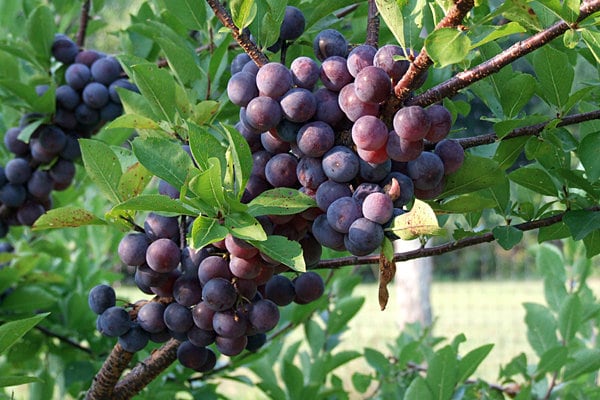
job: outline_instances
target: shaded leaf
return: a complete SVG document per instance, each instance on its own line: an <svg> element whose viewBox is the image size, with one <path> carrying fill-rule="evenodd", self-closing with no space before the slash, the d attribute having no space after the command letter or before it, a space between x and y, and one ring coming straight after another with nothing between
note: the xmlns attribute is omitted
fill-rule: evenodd
<svg viewBox="0 0 600 400"><path fill-rule="evenodd" d="M492 232L496 240L500 245L503 249L508 250L510 249L520 242L523 236L523 231L518 229L513 226L498 226L493 228Z"/></svg>
<svg viewBox="0 0 600 400"><path fill-rule="evenodd" d="M265 215L287 215L296 214L309 208L317 206L315 200L309 196L302 193L295 189L285 188L276 188L265 191L248 203L248 213L254 216Z"/></svg>
<svg viewBox="0 0 600 400"><path fill-rule="evenodd" d="M263 241L251 241L252 245L257 248L263 253L269 257L289 267L298 272L306 272L306 267L301 246L298 242L289 240L283 236L275 235L270 235Z"/></svg>

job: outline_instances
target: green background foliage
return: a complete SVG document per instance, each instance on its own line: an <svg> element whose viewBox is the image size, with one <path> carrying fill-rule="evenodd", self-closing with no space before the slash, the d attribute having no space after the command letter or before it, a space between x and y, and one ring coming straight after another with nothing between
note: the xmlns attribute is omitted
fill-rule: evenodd
<svg viewBox="0 0 600 400"><path fill-rule="evenodd" d="M600 350L595 339L600 321L600 305L587 282L594 276L594 257L600 253L600 161L600 123L597 118L571 125L560 124L564 117L598 111L599 19L597 12L557 39L444 100L456 123L451 137L473 138L494 132L499 141L468 147L464 168L449 176L445 192L425 205L437 213L437 224L445 230L439 243L491 234L501 248L514 251L533 245L531 267L521 274L542 278L545 304L524 303L527 344L533 353L523 350L502 367L495 382L476 379L478 367L493 349L490 343L465 351L461 347L469 333L451 338L436 337L429 328L410 326L384 351L368 345L347 349L342 343L353 340L348 326L366 301L354 291L367 275L348 268L320 272L327 280L326 296L307 306L292 305L282 309L282 320L264 349L222 361L211 374L195 375L175 364L148 386L139 398L217 398L228 380L248 385L265 397L280 399L344 399L354 395L372 398L441 399L504 398L513 384L520 388L516 398L597 398ZM130 284L130 272L117 263L116 248L121 236L149 210L170 215L197 215L189 240L197 247L217 241L229 233L253 241L264 253L302 272L306 267L298 244L278 236L267 237L255 218L263 214L293 214L314 205L311 199L293 190L268 191L247 205L239 202L253 162L247 144L234 128L239 112L225 97L230 62L240 50L203 0L152 0L132 2L93 1L85 46L116 54L141 94L121 91L126 114L104 127L93 139L81 140L82 157L74 186L54 195L54 209L37 222L35 229L11 228L8 238L16 250L3 256L0 274L0 387L31 383L18 395L32 399L81 398L114 342L98 334L86 301L89 289L98 283ZM417 96L496 55L517 42L561 21L576 22L580 1L479 2L461 28L433 29L450 7L451 1L409 1L377 1L382 16L380 44L396 42L415 49L425 48L435 65ZM0 130L16 125L23 114L32 111L50 113L54 110L54 89L63 80L64 68L50 59L50 45L55 32L76 35L81 4L77 2L19 0L0 3ZM286 4L302 8L307 18L307 31L287 50L286 60L312 53L312 37L328 26L340 30L352 44L363 43L366 35L367 2L243 0L227 3L237 25L249 28L262 50L275 43ZM456 273L471 277L482 274L478 252L445 257L436 272L443 278ZM514 225L549 217L564 212L561 222L539 229L536 236L526 235ZM154 175L183 190L180 200L157 195ZM369 367L345 378L342 367L361 358ZM508 139L514 129L545 123L535 134ZM50 84L50 90L40 98L34 92L37 84ZM134 362L147 357L156 345L134 355ZM181 140L189 143L193 159L180 147ZM4 165L11 157L3 147L0 154ZM278 61L281 54L264 51L271 60ZM419 235L438 233L437 225ZM158 67L157 60L166 60L167 68ZM0 395L10 399L13 388Z"/></svg>

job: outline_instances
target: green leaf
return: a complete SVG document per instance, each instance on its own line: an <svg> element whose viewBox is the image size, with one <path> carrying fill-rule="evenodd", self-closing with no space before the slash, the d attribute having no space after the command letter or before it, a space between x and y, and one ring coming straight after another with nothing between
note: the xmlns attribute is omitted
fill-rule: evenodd
<svg viewBox="0 0 600 400"><path fill-rule="evenodd" d="M416 238L422 235L435 235L441 233L436 214L428 204L416 198L410 211L395 217L392 222L388 230L394 233L403 240L408 240Z"/></svg>
<svg viewBox="0 0 600 400"><path fill-rule="evenodd" d="M586 250L586 257L591 259L593 257L600 254L600 229L599 229L587 235L583 240Z"/></svg>
<svg viewBox="0 0 600 400"><path fill-rule="evenodd" d="M200 249L207 245L221 240L225 238L229 232L228 229L221 225L217 219L205 217L200 215L194 221L192 226L191 241L193 248Z"/></svg>
<svg viewBox="0 0 600 400"><path fill-rule="evenodd" d="M18 139L27 143L29 143L30 138L40 125L41 125L45 122L44 119L39 119L29 124L21 130L21 131L18 136Z"/></svg>
<svg viewBox="0 0 600 400"><path fill-rule="evenodd" d="M540 123L548 123L548 117L543 115L534 114L532 115L528 115L521 118L516 119L502 120L494 124L494 130L498 138L502 139L514 130L518 128L523 127L534 125ZM512 139L506 142L511 142L514 140L519 140L518 138L516 139Z"/></svg>
<svg viewBox="0 0 600 400"><path fill-rule="evenodd" d="M488 158L474 156L466 154L463 166L456 172L446 177L446 185L444 191L439 197L447 197L455 195L474 192L478 190L488 188L496 185L505 180L504 172L499 167L498 163Z"/></svg>
<svg viewBox="0 0 600 400"><path fill-rule="evenodd" d="M434 356L430 361L427 369L426 382L432 394L434 399L445 400L451 399L458 376L458 362L456 353L450 345L448 345L437 351Z"/></svg>
<svg viewBox="0 0 600 400"><path fill-rule="evenodd" d="M15 386L35 382L42 382L42 379L32 376L22 376L10 375L6 376L0 377L0 387Z"/></svg>
<svg viewBox="0 0 600 400"><path fill-rule="evenodd" d="M311 353L313 358L317 358L326 341L326 333L322 326L312 319L308 319L304 324L304 330L307 341L307 343L310 347Z"/></svg>
<svg viewBox="0 0 600 400"><path fill-rule="evenodd" d="M585 169L587 178L592 183L597 182L600 177L600 157L598 157L598 149L600 149L600 132L595 132L587 135L582 139L578 148L577 153L581 162Z"/></svg>
<svg viewBox="0 0 600 400"><path fill-rule="evenodd" d="M562 283L566 282L566 276L563 257L560 251L554 246L546 244L542 244L538 249L536 256L536 266L542 276L556 280Z"/></svg>
<svg viewBox="0 0 600 400"><path fill-rule="evenodd" d="M405 0L396 1L392 0L375 0L377 9L388 28L402 48L406 48L406 44L404 36L404 19L402 13L402 8L409 2Z"/></svg>
<svg viewBox="0 0 600 400"><path fill-rule="evenodd" d="M128 167L121 177L118 183L118 190L122 197L122 198L126 200L140 195L150 182L152 175L141 163L137 162Z"/></svg>
<svg viewBox="0 0 600 400"><path fill-rule="evenodd" d="M576 351L570 355L570 360L566 365L564 374L563 375L563 380L566 381L572 380L582 375L589 373L595 373L600 367L600 349L589 349L585 348Z"/></svg>
<svg viewBox="0 0 600 400"><path fill-rule="evenodd" d="M53 12L47 6L43 5L34 9L27 20L26 25L28 39L34 49L39 60L49 60L50 58L52 45L56 29Z"/></svg>
<svg viewBox="0 0 600 400"><path fill-rule="evenodd" d="M364 304L366 298L362 297L347 297L336 301L334 310L329 314L329 318L327 321L327 334L334 334L339 333L345 329L347 329L348 323L358 312Z"/></svg>
<svg viewBox="0 0 600 400"><path fill-rule="evenodd" d="M133 78L141 93L155 114L166 121L175 122L175 116L177 112L176 101L176 85L173 78L165 68L159 68L156 64L150 63L145 63L132 66Z"/></svg>
<svg viewBox="0 0 600 400"><path fill-rule="evenodd" d="M18 98L22 99L30 108L43 113L53 113L55 108L54 100L53 89L48 91L40 98L35 91L35 87L30 84L23 83L14 79L0 79L0 86L13 94ZM48 100L52 99L52 101Z"/></svg>
<svg viewBox="0 0 600 400"><path fill-rule="evenodd" d="M300 394L304 386L304 376L301 370L290 361L284 360L281 366L281 372L282 378L284 382L290 399L301 399Z"/></svg>
<svg viewBox="0 0 600 400"><path fill-rule="evenodd" d="M574 338L582 322L582 314L583 312L581 300L577 295L569 295L563 303L559 311L558 320L558 325L559 331L564 341L568 343Z"/></svg>
<svg viewBox="0 0 600 400"><path fill-rule="evenodd" d="M506 84L501 96L501 103L505 116L509 118L516 117L523 108L529 101L535 92L536 82L533 76L523 73L516 73Z"/></svg>
<svg viewBox="0 0 600 400"><path fill-rule="evenodd" d="M173 213L179 215L197 216L198 212L190 208L179 200L171 198L167 196L158 194L148 194L134 197L121 203L120 203L113 207L112 211L130 210L137 211L152 211L160 213Z"/></svg>
<svg viewBox="0 0 600 400"><path fill-rule="evenodd" d="M141 115L132 114L128 114L122 115L105 126L105 129L123 128L140 129L158 130L160 127L158 123L151 119Z"/></svg>
<svg viewBox="0 0 600 400"><path fill-rule="evenodd" d="M227 125L222 125L223 130L228 140L229 144L227 152L228 179L226 175L226 180L233 181L233 191L237 198L241 198L244 192L244 189L249 178L253 163L252 153L246 139L234 127Z"/></svg>
<svg viewBox="0 0 600 400"><path fill-rule="evenodd" d="M217 158L221 161L221 165L226 165L225 154L226 149L216 137L210 133L206 127L193 124L188 124L189 130L189 139L190 149L195 160L200 170L207 170L210 166L208 160L211 158Z"/></svg>
<svg viewBox="0 0 600 400"><path fill-rule="evenodd" d="M523 33L527 31L523 28L518 22L512 21L505 24L500 25L492 26L493 31L476 43L471 45L471 49L479 47L487 43L495 41L503 37L518 33Z"/></svg>
<svg viewBox="0 0 600 400"><path fill-rule="evenodd" d="M49 315L49 313L43 313L29 318L12 321L4 323L0 326L0 354L4 353L29 331L43 319Z"/></svg>
<svg viewBox="0 0 600 400"><path fill-rule="evenodd" d="M197 81L200 77L202 72L197 62L197 57L192 47L190 46L183 40L174 41L169 38L162 38L160 37L155 39L165 54L165 56L171 68L183 85L192 86L193 82Z"/></svg>
<svg viewBox="0 0 600 400"><path fill-rule="evenodd" d="M409 385L404 396L404 400L431 400L435 399L424 378L417 376Z"/></svg>
<svg viewBox="0 0 600 400"><path fill-rule="evenodd" d="M580 240L584 238L593 231L597 230L600 225L600 212L596 211L578 210L567 211L564 216L563 220L568 227L574 240Z"/></svg>
<svg viewBox="0 0 600 400"><path fill-rule="evenodd" d="M508 250L512 248L520 242L523 236L523 231L518 229L513 226L496 226L492 231L494 237L503 249Z"/></svg>
<svg viewBox="0 0 600 400"><path fill-rule="evenodd" d="M107 223L87 210L72 206L66 206L49 210L39 218L37 219L32 228L32 230L39 230L72 227L77 227L89 225L103 225Z"/></svg>
<svg viewBox="0 0 600 400"><path fill-rule="evenodd" d="M494 199L479 192L466 194L451 198L451 199L440 204L436 202L431 205L434 210L449 213L463 213L480 211L487 208L494 208L497 204Z"/></svg>
<svg viewBox="0 0 600 400"><path fill-rule="evenodd" d="M270 235L263 241L251 241L252 245L259 249L263 253L269 257L289 267L298 272L306 272L306 267L301 247L298 242L289 240L283 236L275 235Z"/></svg>
<svg viewBox="0 0 600 400"><path fill-rule="evenodd" d="M564 346L558 346L547 350L544 354L542 354L538 363L535 374L538 379L542 379L545 374L559 371L566 363L568 359L568 348Z"/></svg>
<svg viewBox="0 0 600 400"><path fill-rule="evenodd" d="M509 140L504 140L499 143L495 153L493 159L498 162L500 168L505 170L513 165L518 158L522 154L525 144L529 138L527 137L520 137Z"/></svg>
<svg viewBox="0 0 600 400"><path fill-rule="evenodd" d="M132 144L132 148L135 155L142 165L155 175L178 189L184 187L189 172L193 167L192 161L188 153L183 150L180 144L164 138L150 137L145 138L137 137Z"/></svg>
<svg viewBox="0 0 600 400"><path fill-rule="evenodd" d="M333 371L339 367L351 361L360 357L361 355L359 352L350 350L345 351L340 351L334 354L329 353L329 357L326 358L325 365L325 371L329 372Z"/></svg>
<svg viewBox="0 0 600 400"><path fill-rule="evenodd" d="M582 29L582 38L585 43L596 60L597 63L600 63L600 32L589 29Z"/></svg>
<svg viewBox="0 0 600 400"><path fill-rule="evenodd" d="M116 204L124 200L119 190L118 185L122 175L121 165L117 156L111 148L103 142L92 139L79 139L83 162L87 173L90 178L107 198L107 199Z"/></svg>
<svg viewBox="0 0 600 400"><path fill-rule="evenodd" d="M565 105L568 99L574 77L574 69L570 63L567 55L553 47L548 46L544 46L536 51L533 56L533 64L539 84L538 90L545 101L550 104L556 106L559 110Z"/></svg>
<svg viewBox="0 0 600 400"><path fill-rule="evenodd" d="M168 11L181 20L185 27L191 30L201 30L207 25L207 18L205 4L204 0L170 0L164 3L164 5Z"/></svg>
<svg viewBox="0 0 600 400"><path fill-rule="evenodd" d="M267 236L262 226L254 217L247 213L241 212L237 212L235 213L229 213L225 215L224 221L224 225L233 236L246 240L252 240L263 241L267 239Z"/></svg>
<svg viewBox="0 0 600 400"><path fill-rule="evenodd" d="M556 335L557 325L556 321L550 310L546 307L535 303L523 303L526 310L525 320L527 327L527 337L531 346L540 357L545 352L551 348L556 347L559 343Z"/></svg>
<svg viewBox="0 0 600 400"><path fill-rule="evenodd" d="M524 187L533 191L544 195L556 197L558 195L556 186L550 175L544 170L540 168L527 166L520 168L510 173L508 177L510 180Z"/></svg>
<svg viewBox="0 0 600 400"><path fill-rule="evenodd" d="M373 378L369 375L366 375L359 372L354 372L352 376L352 382L355 389L360 393L365 393L371 383Z"/></svg>
<svg viewBox="0 0 600 400"><path fill-rule="evenodd" d="M465 59L471 47L471 40L461 30L454 28L441 28L433 31L425 40L425 47L429 56L434 61L436 68L441 68L453 64L458 63Z"/></svg>
<svg viewBox="0 0 600 400"><path fill-rule="evenodd" d="M210 158L208 161L209 167L192 178L190 182L190 190L199 197L198 198L207 204L221 210L225 209L226 203L222 181L222 175L221 164L217 158Z"/></svg>
<svg viewBox="0 0 600 400"><path fill-rule="evenodd" d="M386 236L385 235L382 243L381 246L381 253L385 258L388 262L393 262L394 253L394 249L392 240Z"/></svg>
<svg viewBox="0 0 600 400"><path fill-rule="evenodd" d="M475 371L481 363L488 355L494 346L494 344L487 344L472 350L464 356L459 360L458 369L458 378L457 382L463 382L467 380Z"/></svg>
<svg viewBox="0 0 600 400"><path fill-rule="evenodd" d="M285 188L276 188L265 191L248 203L248 213L254 216L267 215L287 215L296 214L316 205L316 201L309 196L302 193L295 189Z"/></svg>
<svg viewBox="0 0 600 400"><path fill-rule="evenodd" d="M250 25L253 21L256 16L257 12L257 6L255 0L234 0L230 2L231 13L234 23L239 29L243 29Z"/></svg>

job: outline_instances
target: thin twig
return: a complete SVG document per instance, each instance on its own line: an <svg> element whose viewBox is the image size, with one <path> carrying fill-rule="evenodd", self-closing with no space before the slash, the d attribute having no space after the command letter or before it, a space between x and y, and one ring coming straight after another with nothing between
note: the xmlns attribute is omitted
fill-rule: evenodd
<svg viewBox="0 0 600 400"><path fill-rule="evenodd" d="M518 137L539 135L552 120L548 121L528 126L517 128L507 134L500 139L499 139L496 133L491 133L470 137L455 139L465 149L493 143L501 139L502 141ZM600 110L571 115L564 117L557 123L557 127L567 126L577 124L588 121L600 119ZM434 148L435 144L429 143L425 145L425 150L430 150Z"/></svg>
<svg viewBox="0 0 600 400"><path fill-rule="evenodd" d="M55 338L64 343L72 347L82 351L90 355L94 355L93 351L90 348L83 346L79 343L65 336L52 331L44 326L38 325L35 328L42 333L47 336Z"/></svg>
<svg viewBox="0 0 600 400"><path fill-rule="evenodd" d="M367 29L366 44L370 45L377 48L378 47L379 37L380 20L378 15L378 11L375 0L368 0L368 14Z"/></svg>
<svg viewBox="0 0 600 400"><path fill-rule="evenodd" d="M244 31L239 29L234 23L230 14L218 0L205 0L213 10L215 14L225 27L230 29L232 36L259 67L264 65L269 62L268 58L260 50L250 39L249 34Z"/></svg>
<svg viewBox="0 0 600 400"><path fill-rule="evenodd" d="M495 240L493 233L489 232L480 235L469 237L432 247L418 249L401 253L396 253L393 258L393 262L400 262L420 258L435 256L458 250L464 248L484 243L491 242ZM372 255L368 256L352 256L333 259L323 260L318 263L316 268L321 269L334 269L351 265L367 265L379 263L379 255ZM537 220L525 222L520 224L514 225L514 228L523 231L529 231L552 225L561 222L564 216L567 211L555 215ZM600 211L600 206L596 206L588 209L588 211L596 212Z"/></svg>
<svg viewBox="0 0 600 400"><path fill-rule="evenodd" d="M600 10L600 0L592 0L587 2L583 2L580 9L580 14L575 24L570 24L565 21L560 21L549 28L513 45L490 59L469 70L458 73L454 76L446 81L407 101L407 105L415 105L426 106L438 102L444 98L452 96L462 89L498 71L505 66L543 46L560 36L570 29L576 28L578 23L592 14Z"/></svg>
<svg viewBox="0 0 600 400"><path fill-rule="evenodd" d="M79 29L77 35L76 42L79 47L83 47L85 43L86 32L89 20L89 16L90 6L91 0L85 0L82 5L80 16L80 22Z"/></svg>

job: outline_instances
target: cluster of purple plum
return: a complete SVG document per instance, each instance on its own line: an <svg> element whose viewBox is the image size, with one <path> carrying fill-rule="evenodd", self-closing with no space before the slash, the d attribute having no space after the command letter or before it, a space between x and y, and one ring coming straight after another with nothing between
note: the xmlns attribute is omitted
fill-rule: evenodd
<svg viewBox="0 0 600 400"><path fill-rule="evenodd" d="M240 107L238 130L248 140L255 163L242 201L249 201L272 187L285 187L298 189L316 200L317 207L279 224L287 224L278 231L292 241L313 236L321 245L340 251L346 250L355 255L368 255L380 246L393 217L404 213L414 197L431 200L443 192L445 176L456 171L463 164L464 152L460 144L448 138L452 123L451 113L443 106L435 104L429 107L407 106L396 110L390 126L385 124L384 105L393 95L393 87L407 71L414 53L395 45L386 45L378 49L369 45L360 45L352 48L341 33L330 28L318 33L312 44L317 61L304 55L293 60L289 67L273 61L259 67L245 54L238 55L232 63L227 92L230 101ZM424 151L425 144L435 145L435 151Z"/></svg>
<svg viewBox="0 0 600 400"><path fill-rule="evenodd" d="M105 123L121 115L122 107L117 87L137 91L137 87L124 77L122 67L115 58L94 50L83 50L67 36L57 33L52 44L52 54L55 60L63 65L58 71L64 70L64 83L55 88L55 112L51 115L36 113L25 114L21 119L19 126L8 129L4 136L4 145L15 157L0 168L0 237L6 236L10 226L17 225L31 226L43 213L52 207L51 192L63 190L70 186L76 171L74 162L80 157L78 138L89 137ZM37 95L42 96L51 88L48 84L35 87Z"/></svg>
<svg viewBox="0 0 600 400"><path fill-rule="evenodd" d="M140 229L123 237L118 248L118 254L123 264L136 267L135 282L141 291L155 296L153 301L144 301L133 308L136 312L128 312L124 306L116 306L114 291L110 286L100 285L93 288L89 296L89 306L97 315L97 329L104 335L116 338L125 351L134 352L141 350L151 341L159 343L172 338L179 340L178 359L183 366L205 373L213 368L219 354L234 356L245 350L256 351L267 341L266 333L276 327L280 317L279 308L291 303L306 304L318 299L324 293L324 282L320 275L312 271L299 274L293 279L279 273L289 269L273 260L245 241L230 235L223 240L198 250L181 243L181 228L191 226L180 217L172 217L149 213ZM261 218L261 222L268 230L269 218ZM161 189L174 189L161 181Z"/></svg>

